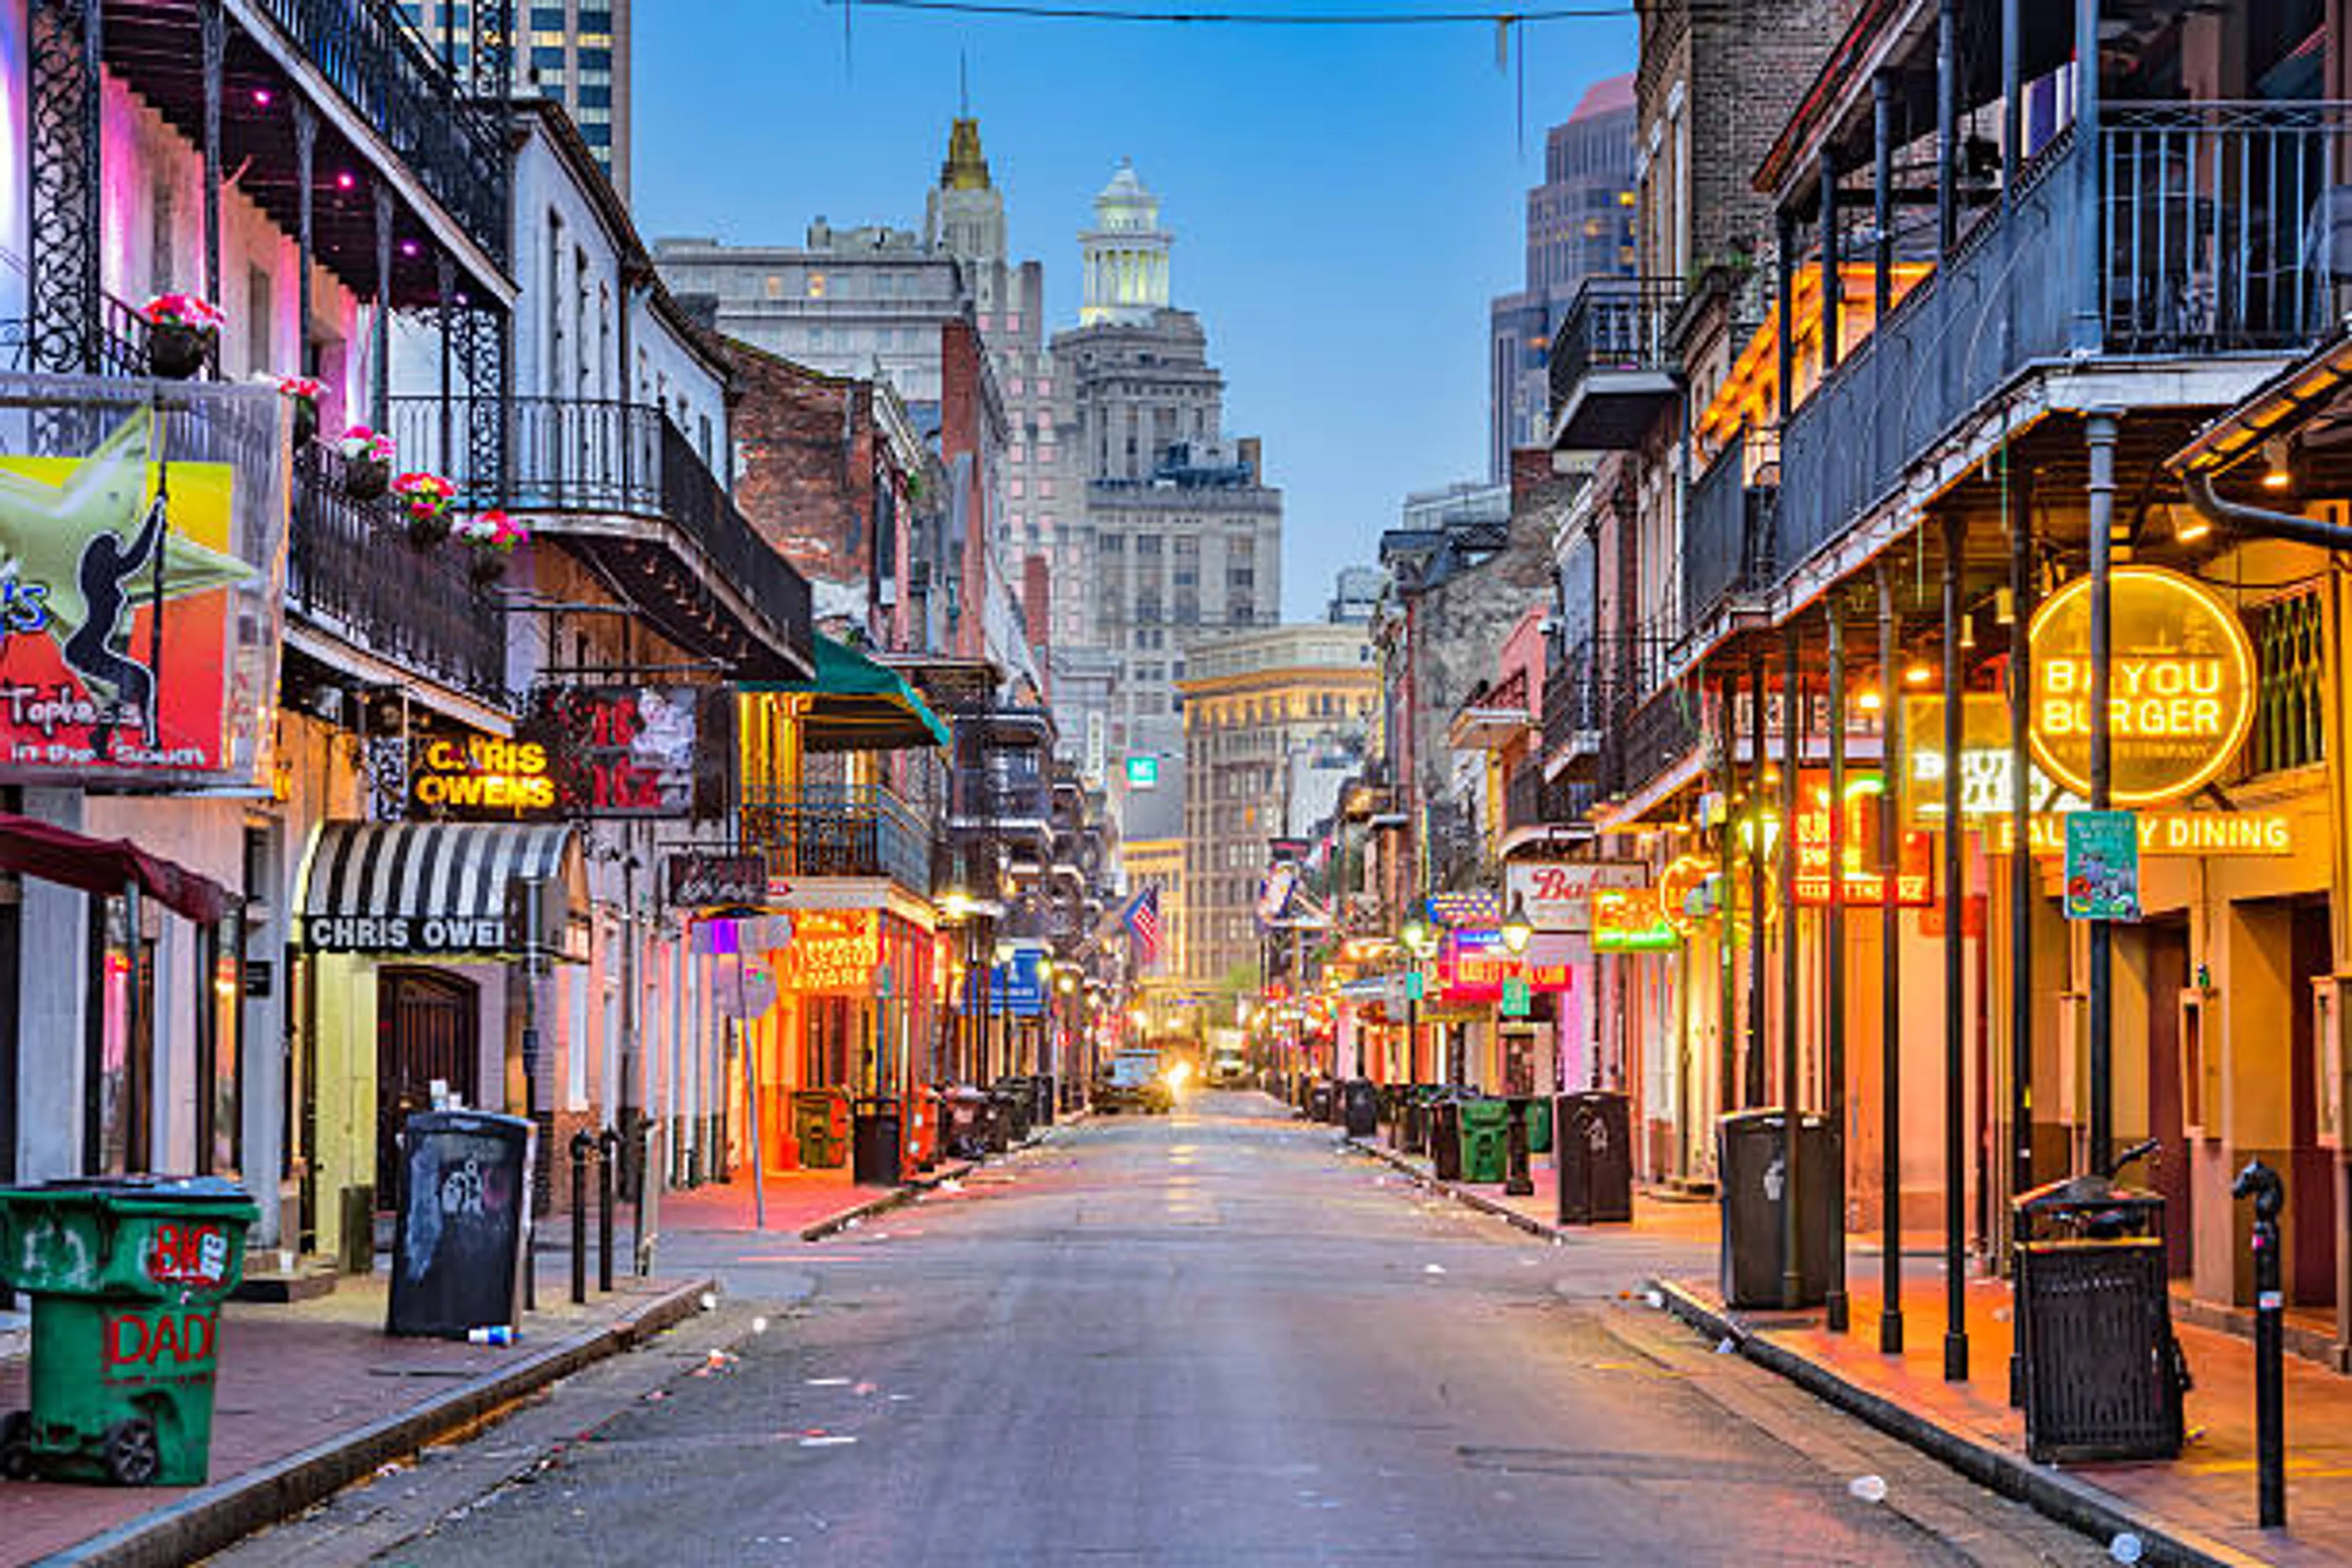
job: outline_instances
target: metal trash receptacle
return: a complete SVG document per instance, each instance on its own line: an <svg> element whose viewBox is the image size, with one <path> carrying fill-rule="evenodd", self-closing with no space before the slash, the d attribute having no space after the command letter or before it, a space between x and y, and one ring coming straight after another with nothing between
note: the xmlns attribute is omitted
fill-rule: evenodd
<svg viewBox="0 0 2352 1568"><path fill-rule="evenodd" d="M1344 1130L1350 1138L1370 1138L1376 1134L1379 1117L1379 1102L1376 1086L1367 1079L1354 1078L1345 1084L1342 1096Z"/></svg>
<svg viewBox="0 0 2352 1568"><path fill-rule="evenodd" d="M1843 1220L1842 1159L1838 1142L1825 1117L1805 1112L1800 1119L1801 1228L1798 1300L1787 1303L1782 1295L1785 1111L1776 1107L1727 1114L1717 1124L1721 1217L1720 1284L1727 1304L1737 1309L1815 1306L1825 1300L1832 1272L1835 1234Z"/></svg>
<svg viewBox="0 0 2352 1568"><path fill-rule="evenodd" d="M404 1123L399 1141L398 1205L384 1331L392 1335L463 1339L475 1328L514 1327L521 1315L525 1248L530 1223L530 1178L537 1129L528 1118L467 1110L415 1111Z"/></svg>
<svg viewBox="0 0 2352 1568"><path fill-rule="evenodd" d="M1508 1100L1478 1097L1464 1099L1459 1107L1460 1179L1472 1184L1502 1184L1507 1176Z"/></svg>
<svg viewBox="0 0 2352 1568"><path fill-rule="evenodd" d="M2160 1194L2089 1175L2048 1184L2018 1197L2012 1205L2017 1270L2013 1318L2021 1360L2027 1453L2035 1463L2173 1458L2184 1445L2182 1382L2176 1370L2164 1238L2164 1200Z"/></svg>
<svg viewBox="0 0 2352 1568"><path fill-rule="evenodd" d="M1452 1093L1443 1093L1430 1102L1427 1111L1426 1133L1433 1173L1439 1180L1458 1181L1462 1176L1462 1100Z"/></svg>
<svg viewBox="0 0 2352 1568"><path fill-rule="evenodd" d="M849 1100L846 1092L836 1088L794 1089L790 1096L791 1130L800 1165L809 1168L838 1168L846 1162L849 1133Z"/></svg>
<svg viewBox="0 0 2352 1568"><path fill-rule="evenodd" d="M852 1116L851 1160L853 1183L862 1185L896 1186L902 1179L901 1148L903 1118L900 1100L890 1097L861 1097L855 1102Z"/></svg>
<svg viewBox="0 0 2352 1568"><path fill-rule="evenodd" d="M1633 1181L1629 1098L1622 1092L1611 1090L1580 1090L1559 1094L1552 1117L1558 1224L1629 1223L1633 1217Z"/></svg>

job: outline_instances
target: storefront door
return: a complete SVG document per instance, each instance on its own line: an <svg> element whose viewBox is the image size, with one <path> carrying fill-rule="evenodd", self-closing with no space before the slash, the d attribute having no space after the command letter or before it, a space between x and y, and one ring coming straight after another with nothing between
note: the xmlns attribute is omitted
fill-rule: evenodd
<svg viewBox="0 0 2352 1568"><path fill-rule="evenodd" d="M2189 933L2185 918L2147 923L2148 1017L2147 1065L2149 1103L2148 1134L2160 1142L2160 1155L2145 1169L2147 1181L2165 1198L2167 1270L2174 1277L2185 1277L2191 1271L2194 1237L2192 1162L2186 1138L2180 1036L2181 1014L2178 1000L2189 984Z"/></svg>
<svg viewBox="0 0 2352 1568"><path fill-rule="evenodd" d="M2296 903L2293 912L2290 994L2292 1007L2291 1094L2292 1163L2288 1217L2292 1231L2288 1256L2292 1263L2291 1300L2306 1310L2331 1307L2335 1302L2336 1226L2333 1152L2319 1145L2314 1054L2308 1047L2313 1029L2313 981L2333 970L2329 910L2325 899Z"/></svg>
<svg viewBox="0 0 2352 1568"><path fill-rule="evenodd" d="M434 970L389 968L382 972L379 981L376 1191L378 1205L389 1208L396 1199L399 1131L410 1113L430 1108L433 1084L437 1080L468 1105L478 1105L478 1009L475 984Z"/></svg>

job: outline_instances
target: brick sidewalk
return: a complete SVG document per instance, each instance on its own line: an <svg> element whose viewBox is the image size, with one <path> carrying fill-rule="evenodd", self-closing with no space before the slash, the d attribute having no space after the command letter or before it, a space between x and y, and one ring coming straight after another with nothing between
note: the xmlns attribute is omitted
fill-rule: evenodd
<svg viewBox="0 0 2352 1568"><path fill-rule="evenodd" d="M667 1316L689 1304L700 1284L631 1279L617 1281L615 1292L574 1308L557 1291L541 1290L542 1310L524 1317L520 1343L497 1348L383 1334L386 1284L381 1277L345 1280L330 1295L292 1305L232 1302L224 1307L209 1487L125 1489L102 1486L0 1482L0 1514L8 1523L0 1539L0 1564L27 1563L224 1487L427 1405L437 1399L522 1369L566 1347L593 1355L621 1347L607 1332L648 1311ZM26 1403L27 1360L0 1359L0 1409L21 1409Z"/></svg>
<svg viewBox="0 0 2352 1568"><path fill-rule="evenodd" d="M1677 1257L1657 1275L1697 1310L1685 1315L1727 1326L1748 1354L1787 1373L1782 1356L1801 1363L1800 1380L1866 1415L1873 1401L1926 1422L1968 1449L1967 1468L1997 1460L2021 1481L2059 1477L2048 1500L2065 1508L2071 1493L2185 1547L2183 1560L2297 1565L2352 1563L2352 1379L2293 1356L2286 1359L2289 1528L2268 1533L2254 1527L2253 1358L2247 1340L2181 1322L2176 1327L2195 1383L2184 1407L2191 1441L2175 1462L2042 1467L2025 1459L2021 1414L2008 1405L2012 1305L2005 1280L1971 1277L1966 1292L1970 1379L1959 1385L1943 1380L1944 1279L1937 1237L1906 1234L1904 1353L1895 1357L1877 1352L1881 1255L1874 1238L1849 1238L1850 1333L1830 1334L1820 1312L1733 1313L1723 1309L1713 1266L1719 1229L1716 1203L1637 1194L1632 1226L1558 1228L1549 1162L1533 1162L1534 1196L1505 1197L1498 1185L1441 1184L1465 1203L1572 1239L1608 1234L1649 1240ZM1372 1152L1429 1180L1430 1163L1381 1145Z"/></svg>

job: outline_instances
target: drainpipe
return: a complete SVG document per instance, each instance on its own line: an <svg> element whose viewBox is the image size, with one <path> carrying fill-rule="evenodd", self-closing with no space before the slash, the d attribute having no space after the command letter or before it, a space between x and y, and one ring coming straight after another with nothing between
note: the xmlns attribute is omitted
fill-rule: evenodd
<svg viewBox="0 0 2352 1568"><path fill-rule="evenodd" d="M2217 526L2242 534L2303 543L2331 552L2352 551L2352 527L2277 511L2222 498L2213 489L2210 471L2192 468L2179 476L2185 495L2198 512Z"/></svg>

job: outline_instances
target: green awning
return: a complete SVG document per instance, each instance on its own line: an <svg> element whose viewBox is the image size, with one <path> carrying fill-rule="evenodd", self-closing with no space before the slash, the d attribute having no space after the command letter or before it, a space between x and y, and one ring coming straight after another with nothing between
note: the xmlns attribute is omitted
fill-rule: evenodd
<svg viewBox="0 0 2352 1568"><path fill-rule="evenodd" d="M902 676L841 642L819 633L814 636L814 676L806 681L742 683L744 691L806 694L813 699L803 719L802 747L807 752L881 751L950 744L950 731Z"/></svg>

